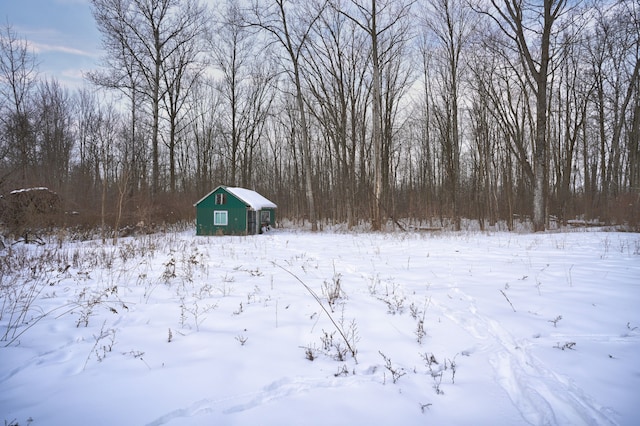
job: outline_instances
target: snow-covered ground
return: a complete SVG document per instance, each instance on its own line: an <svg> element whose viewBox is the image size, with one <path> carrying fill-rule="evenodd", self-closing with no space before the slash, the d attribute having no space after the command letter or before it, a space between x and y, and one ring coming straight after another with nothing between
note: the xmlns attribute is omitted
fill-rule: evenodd
<svg viewBox="0 0 640 426"><path fill-rule="evenodd" d="M609 424L632 425L640 423L640 235L631 233L581 231L534 234L464 232L460 233L315 233L278 229L266 235L243 237L197 237L187 232L121 239L116 246L98 241L55 243L39 246L15 245L0 252L0 333L0 422L14 425L370 425Z"/></svg>

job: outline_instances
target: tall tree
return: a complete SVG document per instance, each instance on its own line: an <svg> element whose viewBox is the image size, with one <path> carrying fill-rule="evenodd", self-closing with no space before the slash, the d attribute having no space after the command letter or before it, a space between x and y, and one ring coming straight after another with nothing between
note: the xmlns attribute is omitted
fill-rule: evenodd
<svg viewBox="0 0 640 426"><path fill-rule="evenodd" d="M221 120L224 128L222 133L228 146L229 179L227 183L233 185L251 186L252 174L252 152L259 138L259 129L264 125L264 121L273 91L272 81L275 74L269 58L269 49L261 49L246 22L238 0L230 0L222 9L216 17L216 24L209 39L213 58L213 64L222 74L218 87L226 104Z"/></svg>
<svg viewBox="0 0 640 426"><path fill-rule="evenodd" d="M592 105L597 121L597 131L593 138L599 141L598 152L599 185L602 196L602 214L609 216L609 207L610 199L617 197L622 191L624 171L623 160L625 155L624 142L625 127L631 122L630 115L633 111L639 93L638 84L640 80L640 38L638 25L638 6L632 2L618 2L614 8L602 9L598 8L594 28L588 39L588 61L590 69L589 77L593 79L595 87L593 92ZM596 179L595 172L591 179ZM637 158L634 153L631 158Z"/></svg>
<svg viewBox="0 0 640 426"><path fill-rule="evenodd" d="M211 191L211 182L222 181L221 176L215 174L217 166L223 166L225 162L219 161L220 150L216 145L216 141L221 140L219 118L223 112L222 102L219 91L215 90L213 82L203 79L197 83L192 94L193 100L189 109L191 128L189 139L192 145L192 151L195 157L195 165L194 176L196 193L203 194Z"/></svg>
<svg viewBox="0 0 640 426"><path fill-rule="evenodd" d="M388 165L383 164L385 148L384 130L383 104L382 71L390 54L396 46L396 42L403 40L403 35L398 40L397 36L403 32L393 33L408 16L413 2L407 2L400 0L371 0L369 4L364 0L350 0L348 7L337 2L332 5L363 30L370 40L372 116L372 141L374 161L373 186L373 200L371 222L373 230L382 230L384 191L386 183L384 179L385 169Z"/></svg>
<svg viewBox="0 0 640 426"><path fill-rule="evenodd" d="M533 225L535 231L543 231L546 226L546 217L548 182L547 168L548 166L547 149L548 94L547 89L551 63L557 52L554 48L552 41L558 31L559 21L565 12L568 0L545 0L541 2L531 3L520 0L491 0L492 9L486 13L493 19L517 51L527 73L527 80L535 95L536 103L535 114L535 139L533 159L534 165L533 200Z"/></svg>
<svg viewBox="0 0 640 426"><path fill-rule="evenodd" d="M204 71L204 63L198 60L201 52L200 43L179 44L174 53L163 62L162 69L162 76L165 94L162 99L169 127L169 134L165 144L169 151L169 186L172 193L176 193L176 158L179 141L185 138L184 134L188 126L187 108L191 95Z"/></svg>
<svg viewBox="0 0 640 426"><path fill-rule="evenodd" d="M247 80L247 73L251 56L257 52L253 45L248 28L244 24L241 8L237 2L233 0L224 5L216 18L217 23L209 36L209 41L213 58L213 65L222 72L222 78L218 87L227 103L228 117L224 133L228 141L230 174L228 184L234 187L238 182L238 160L241 141L241 132L242 122L246 117L243 113L243 109L246 105L244 96L245 92L243 82Z"/></svg>
<svg viewBox="0 0 640 426"><path fill-rule="evenodd" d="M55 80L46 80L39 85L35 105L37 119L34 126L40 159L39 163L43 181L50 182L56 191L60 191L68 181L73 145L75 140L73 119L74 115L73 107L74 103L70 94Z"/></svg>
<svg viewBox="0 0 640 426"><path fill-rule="evenodd" d="M365 176L357 176L357 162L365 163L365 158L358 158L358 149L365 143L360 136L369 88L367 81L367 53L362 51L361 46L367 42L366 36L348 19L332 7L321 18L318 25L314 30L304 56L306 80L314 102L310 102L311 112L320 126L320 131L327 143L328 157L336 160L331 171L334 175L332 192L339 186L343 197L326 197L331 204L330 209L335 212L333 219L345 221L345 215L349 228L356 224L358 207L362 200L356 198L359 182L365 180Z"/></svg>
<svg viewBox="0 0 640 426"><path fill-rule="evenodd" d="M36 57L29 49L26 40L19 39L11 26L7 25L1 30L0 37L0 119L2 123L6 147L0 146L0 151L4 149L11 162L9 166L11 170L0 174L0 183L15 170L19 170L18 184L23 185L28 183L29 172L35 161L35 144L31 126L30 109L31 97L36 84L38 75Z"/></svg>
<svg viewBox="0 0 640 426"><path fill-rule="evenodd" d="M249 19L251 25L262 29L284 50L287 64L283 64L295 91L295 97L301 138L300 145L304 170L304 182L308 212L308 217L314 232L318 229L312 175L312 168L311 145L303 87L300 57L311 30L323 12L326 6L326 1L322 1L318 4L314 2L275 0L268 5L256 0L253 6L253 16Z"/></svg>
<svg viewBox="0 0 640 426"><path fill-rule="evenodd" d="M440 125L446 176L445 193L451 204L451 212L456 230L460 230L460 197L459 193L460 177L460 152L461 148L460 123L460 97L461 77L463 70L462 53L469 43L470 38L473 34L475 24L469 7L461 0L430 0L426 2L423 14L426 28L431 36L433 46L437 51L436 57L439 61L441 72L442 101Z"/></svg>
<svg viewBox="0 0 640 426"><path fill-rule="evenodd" d="M93 12L98 28L102 33L107 54L116 61L110 64L117 68L121 63L125 69L130 60L142 79L139 91L150 103L152 120L151 133L152 157L152 195L156 195L160 189L160 154L159 150L160 110L161 102L166 93L167 86L164 82L163 67L168 66L170 59L175 55L185 51L186 46L196 42L202 28L203 10L196 0L92 0Z"/></svg>
<svg viewBox="0 0 640 426"><path fill-rule="evenodd" d="M563 46L566 51L563 55L563 59L558 66L550 86L551 100L550 110L557 112L551 114L551 123L549 131L551 138L550 148L553 180L552 193L550 199L555 205L555 213L559 221L566 224L568 208L573 201L571 195L571 181L576 177L574 171L577 147L580 139L584 134L583 128L586 124L589 98L594 88L594 80L587 77L587 67L583 59L585 52L582 45L575 43L567 43Z"/></svg>
<svg viewBox="0 0 640 426"><path fill-rule="evenodd" d="M142 126L140 118L144 100L142 75L136 62L117 37L109 38L104 37L103 42L105 50L110 53L103 58L103 69L88 71L85 76L90 82L97 86L108 89L119 90L130 102L128 148L125 152L126 156L122 160L127 163L132 175L132 189L141 185L141 181L147 180L145 163L147 148L139 130ZM92 99L89 103L95 103ZM85 100L89 101L86 95ZM89 113L93 108L89 108Z"/></svg>

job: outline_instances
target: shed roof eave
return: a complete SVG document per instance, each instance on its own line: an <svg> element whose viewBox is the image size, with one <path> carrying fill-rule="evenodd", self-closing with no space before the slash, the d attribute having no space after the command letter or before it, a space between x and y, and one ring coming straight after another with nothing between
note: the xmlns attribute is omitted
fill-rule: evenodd
<svg viewBox="0 0 640 426"><path fill-rule="evenodd" d="M220 185L208 193L193 205L195 207L219 189L222 188L226 191L234 196L251 208L255 210L259 210L267 208L276 209L277 205L257 192L252 190L238 187L229 187L222 185Z"/></svg>
<svg viewBox="0 0 640 426"><path fill-rule="evenodd" d="M222 187L225 188L223 185L220 185L208 193L195 203L192 205L195 207L203 201L220 188Z"/></svg>

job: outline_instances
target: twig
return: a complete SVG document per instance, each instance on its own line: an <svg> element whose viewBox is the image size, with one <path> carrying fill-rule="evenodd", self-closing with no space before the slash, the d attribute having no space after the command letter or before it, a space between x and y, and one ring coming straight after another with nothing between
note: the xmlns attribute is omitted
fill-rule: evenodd
<svg viewBox="0 0 640 426"><path fill-rule="evenodd" d="M73 306L72 308L66 311L62 315L63 315L76 309L76 303L69 303L64 305L54 308L49 311L44 313L38 317L37 317L30 323L19 333L8 342L4 347L8 347L12 344L18 339L27 331L34 326L41 320L46 317L53 312L63 308L68 308L69 306Z"/></svg>
<svg viewBox="0 0 640 426"><path fill-rule="evenodd" d="M512 308L515 313L516 311L516 310L513 305L511 301L510 301L508 297L503 290L499 289L501 290L499 290L508 302Z"/></svg>
<svg viewBox="0 0 640 426"><path fill-rule="evenodd" d="M307 290L313 297L327 315L332 323L343 339L357 364L356 351L352 347L342 329L340 328L322 302L318 295L305 283L295 274L289 270L283 267L275 262L271 262L276 266L288 273L304 286Z"/></svg>

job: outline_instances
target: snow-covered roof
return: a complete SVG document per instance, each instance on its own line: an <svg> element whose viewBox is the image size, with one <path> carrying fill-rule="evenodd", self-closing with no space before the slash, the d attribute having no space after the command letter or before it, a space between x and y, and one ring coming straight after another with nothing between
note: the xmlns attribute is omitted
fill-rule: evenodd
<svg viewBox="0 0 640 426"><path fill-rule="evenodd" d="M277 208L277 205L255 191L238 187L222 187L227 191L242 201L254 210L260 210L264 208ZM193 205L197 205L221 187L217 187Z"/></svg>
<svg viewBox="0 0 640 426"><path fill-rule="evenodd" d="M265 208L277 208L277 205L266 198L260 194L252 190L247 189L238 187L227 187L226 190L231 193L244 202L252 208L258 210Z"/></svg>

